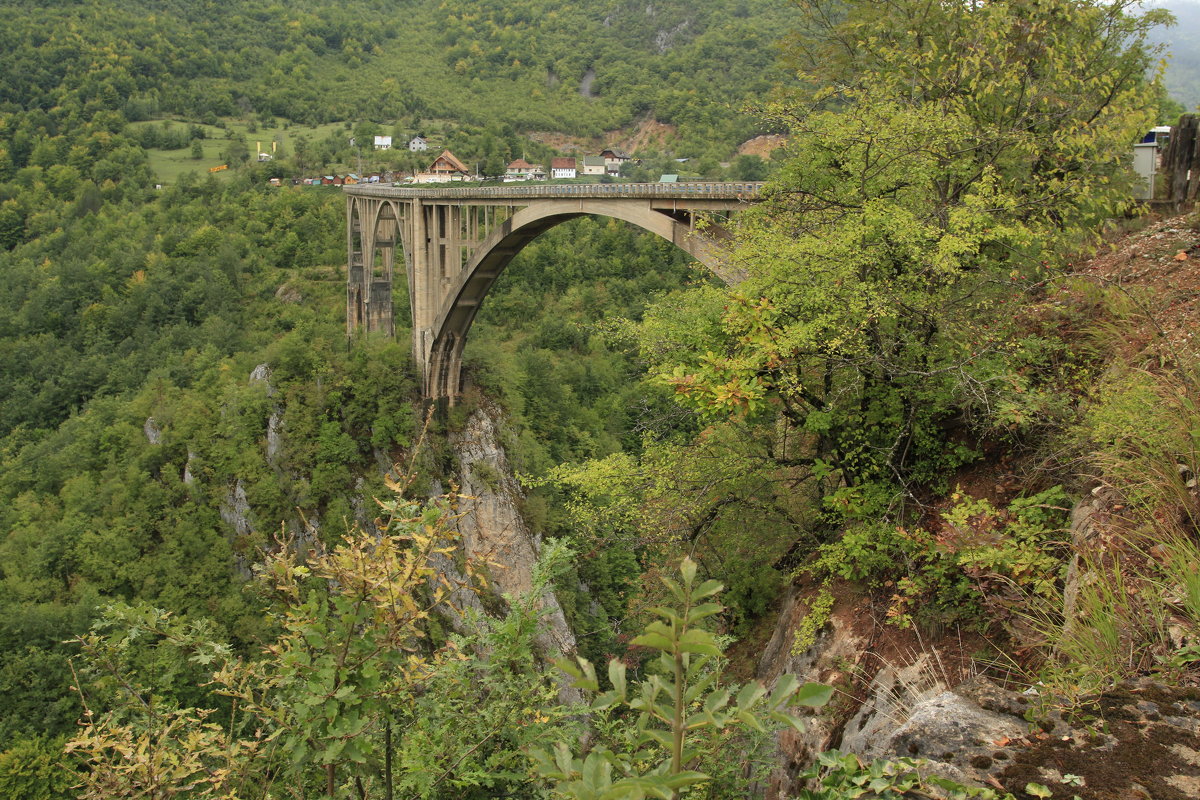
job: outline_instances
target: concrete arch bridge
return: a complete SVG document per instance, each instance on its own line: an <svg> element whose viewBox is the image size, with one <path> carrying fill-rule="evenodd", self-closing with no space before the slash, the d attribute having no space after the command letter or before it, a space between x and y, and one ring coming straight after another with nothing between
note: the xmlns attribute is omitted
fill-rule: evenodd
<svg viewBox="0 0 1200 800"><path fill-rule="evenodd" d="M408 283L413 326L413 353L427 398L452 400L460 393L462 348L478 309L501 271L526 244L555 225L588 214L622 219L672 242L730 283L739 276L725 273L718 254L729 235L722 222L758 197L762 183L700 182L695 183L531 185L480 187L401 187L361 185L345 186L348 248L347 329L350 334L363 330L395 334L392 297L393 275L398 262L403 264Z"/></svg>

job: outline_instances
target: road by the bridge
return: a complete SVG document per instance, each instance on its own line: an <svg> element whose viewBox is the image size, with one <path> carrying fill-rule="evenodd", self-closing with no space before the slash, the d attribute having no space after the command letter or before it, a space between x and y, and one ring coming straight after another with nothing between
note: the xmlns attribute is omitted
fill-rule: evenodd
<svg viewBox="0 0 1200 800"><path fill-rule="evenodd" d="M432 200L517 200L579 198L677 198L700 199L707 198L727 200L751 199L757 196L765 184L761 182L730 182L699 181L693 182L621 183L552 184L540 183L515 183L487 186L464 183L411 185L358 184L342 187L346 194L362 196L398 198L426 198Z"/></svg>

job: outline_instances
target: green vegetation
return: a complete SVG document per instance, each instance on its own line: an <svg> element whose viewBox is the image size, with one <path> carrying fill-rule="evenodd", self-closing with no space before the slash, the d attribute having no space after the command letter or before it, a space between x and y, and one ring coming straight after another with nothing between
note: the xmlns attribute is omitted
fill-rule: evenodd
<svg viewBox="0 0 1200 800"><path fill-rule="evenodd" d="M612 714L616 708L638 713L636 724L608 728L618 740L593 747L584 758L575 757L567 743L557 742L553 755L544 750L534 752L540 775L552 779L559 795L584 800L659 797L671 800L682 795L679 790L709 782L711 776L690 765L706 770L719 769L732 729L744 728L765 735L764 720L787 724L802 732L803 722L785 710L789 702L816 709L828 703L832 688L811 683L801 686L792 675L782 676L769 696L765 686L755 681L739 688L719 686L720 671L715 661L722 655L715 636L698 623L721 612L721 606L710 600L723 589L717 581L697 582L697 564L686 557L680 567L681 580L662 578L673 602L670 607L654 609L655 620L631 643L658 653L648 676L636 688L628 685L626 663L614 658L608 664L610 691L598 695L590 706L591 711ZM599 694L600 686L592 663L580 658L578 665L562 664L580 688ZM725 786L717 797L744 794L750 781L744 778L741 786Z"/></svg>
<svg viewBox="0 0 1200 800"><path fill-rule="evenodd" d="M1057 298L1082 290L1064 262L1127 205L1127 146L1166 105L1144 76L1155 55L1144 39L1162 15L1126 16L1126 5L1054 0L1034 4L808 3L802 8L762 1L561 4L542 0L275 5L84 1L46 6L3 2L10 40L0 58L0 609L0 794L35 797L413 796L741 797L764 768L764 720L794 725L784 703L821 704L825 690L794 685L722 687L724 637L746 634L799 569L819 582L854 581L879 596L894 623L929 630L969 626L1041 651L1044 684L1078 694L1148 671L1175 679L1200 665L1195 360L1182 349L1148 349L1114 368L1117 334ZM747 280L723 288L669 244L605 220L578 220L542 235L511 264L482 309L465 352L470 394L441 417L421 410L406 339L345 338L343 201L335 192L266 185L273 178L365 167L411 169L428 156L364 151L372 135L422 133L490 173L517 155L544 160L554 149L533 131L586 139L651 121L670 125L625 177L651 180L686 156L697 174L772 180L767 199L738 223L730 257ZM444 509L398 496L373 523L388 465L402 463L409 498L425 498L457 471L444 437L482 404L502 407L505 444L529 492L521 509L547 545L532 594L488 602L460 633L443 605L480 566L457 561ZM984 452L1042 448L1068 452L1001 502L954 487L959 474ZM1121 548L1074 554L1064 528L1072 497L1099 484L1122 501ZM575 677L589 708L574 705L535 647L542 596L553 587L581 644ZM869 765L831 753L812 772L828 793L933 787L912 763ZM828 585L797 634L798 650L815 641L835 602ZM788 134L777 157L735 156L737 144L763 131ZM1062 608L1069 569L1094 575ZM683 560L682 582L658 577ZM68 787L60 763L82 776Z"/></svg>
<svg viewBox="0 0 1200 800"><path fill-rule="evenodd" d="M451 578L436 560L454 550L447 507L437 502L422 508L406 500L383 501L382 533L357 528L329 551L293 540L269 556L256 575L269 617L269 631L257 653L239 658L206 624L173 620L168 613L142 605L109 607L97 628L80 639L85 667L80 692L88 722L66 748L84 764L81 798L176 796L184 786L189 797L261 796L282 785L294 792L338 796L350 786L362 793L399 789L422 797L439 796L443 785L461 797L493 796L526 772L519 754L524 747L557 739L572 722L559 715L547 716L539 710L551 701L555 689L531 657L541 582L530 597L515 603L508 619L474 638L435 648L428 643L431 617L475 583L469 567L464 579ZM203 693L180 696L162 681L169 667L186 672L204 686ZM448 737L447 714L487 701L483 718L460 724ZM432 713L422 697L432 689L446 704ZM423 758L392 758L419 752L435 742L445 749L424 752ZM148 676L143 665L148 659L161 668ZM495 673L479 682L473 678L482 669Z"/></svg>

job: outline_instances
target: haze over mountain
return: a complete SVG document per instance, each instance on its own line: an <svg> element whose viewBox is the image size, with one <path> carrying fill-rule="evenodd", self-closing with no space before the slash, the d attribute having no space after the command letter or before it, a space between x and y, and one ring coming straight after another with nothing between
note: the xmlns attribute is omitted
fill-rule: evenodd
<svg viewBox="0 0 1200 800"><path fill-rule="evenodd" d="M1165 84L1172 97L1184 104L1189 111L1195 111L1200 104L1200 3L1189 0L1167 0L1158 5L1169 10L1175 15L1176 24L1169 28L1157 30L1152 36L1155 40L1166 45L1170 53L1165 74Z"/></svg>

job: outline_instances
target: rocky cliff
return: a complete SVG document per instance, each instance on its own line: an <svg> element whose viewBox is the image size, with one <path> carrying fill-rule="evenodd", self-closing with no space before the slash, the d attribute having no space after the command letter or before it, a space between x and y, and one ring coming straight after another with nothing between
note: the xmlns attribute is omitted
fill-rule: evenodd
<svg viewBox="0 0 1200 800"><path fill-rule="evenodd" d="M450 437L451 448L459 463L458 478L460 497L458 508L460 514L457 524L466 556L478 563L487 564L492 589L502 597L515 598L528 593L533 585L533 571L539 555L540 542L520 513L521 490L514 477L505 452L499 441L497 412L479 409L472 413L463 429ZM561 607L552 592L547 592L540 598L543 625L538 641L544 656L552 659L574 654L576 644Z"/></svg>
<svg viewBox="0 0 1200 800"><path fill-rule="evenodd" d="M920 760L922 770L971 786L990 788L1025 799L1029 782L1044 785L1054 798L1089 800L1182 800L1200 797L1200 689L1169 687L1150 680L1127 682L1086 700L1057 698L1013 679L1003 686L979 673L973 654L983 642L958 632L934 639L886 624L868 594L847 583L833 586L834 606L810 648L794 653L791 645L819 587L797 584L785 596L778 623L760 661L757 677L770 684L783 672L836 687L835 700L810 719L803 735L789 729L778 736L779 761L766 796L773 798L792 797L804 787L798 776L823 751L834 749L858 755L865 762L908 758ZM1074 552L1084 552L1104 522L1109 505L1103 492L1089 494L1070 515ZM1087 576L1078 554L1071 562L1064 593L1068 620L1079 582Z"/></svg>

